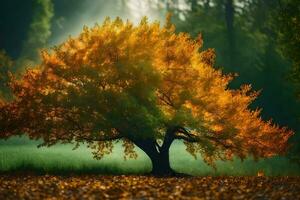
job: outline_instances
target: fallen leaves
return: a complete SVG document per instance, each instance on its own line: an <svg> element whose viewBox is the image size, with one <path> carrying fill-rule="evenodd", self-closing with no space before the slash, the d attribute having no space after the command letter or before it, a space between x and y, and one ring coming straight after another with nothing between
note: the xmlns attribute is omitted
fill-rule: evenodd
<svg viewBox="0 0 300 200"><path fill-rule="evenodd" d="M46 175L42 176L26 175L2 175L0 178L0 199L66 199L70 200L75 199L300 199L300 177L163 177L141 176L98 176L92 175L58 176Z"/></svg>

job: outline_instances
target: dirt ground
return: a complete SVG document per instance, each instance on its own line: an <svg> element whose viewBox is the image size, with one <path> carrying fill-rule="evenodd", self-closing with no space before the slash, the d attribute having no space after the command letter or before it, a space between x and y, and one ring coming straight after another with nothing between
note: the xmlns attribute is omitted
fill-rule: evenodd
<svg viewBox="0 0 300 200"><path fill-rule="evenodd" d="M289 199L294 200L300 199L300 177L166 177L138 176L113 176L91 175L59 176L47 175L35 176L37 175L0 175L0 199L69 199L67 200L76 199L148 199L262 199L280 199L285 200Z"/></svg>

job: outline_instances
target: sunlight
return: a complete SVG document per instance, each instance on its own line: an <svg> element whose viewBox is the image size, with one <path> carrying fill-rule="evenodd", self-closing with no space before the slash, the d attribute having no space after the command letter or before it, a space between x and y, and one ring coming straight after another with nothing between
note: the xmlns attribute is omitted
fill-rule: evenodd
<svg viewBox="0 0 300 200"><path fill-rule="evenodd" d="M76 36L81 32L84 25L91 27L96 23L101 24L106 17L110 17L112 19L119 17L123 19L124 21L128 20L134 23L134 24L138 24L143 17L147 16L150 21L158 20L163 22L166 14L162 3L158 0L151 1L147 0L135 0L121 1L113 2L115 1L108 2L99 0L101 1L90 1L80 8L80 14L76 15L71 21L62 20L60 17L55 23L59 25L59 29L66 30L59 35L54 35L51 41L50 40L50 45L55 45L65 40L70 36Z"/></svg>
<svg viewBox="0 0 300 200"><path fill-rule="evenodd" d="M161 18L163 15L163 13L159 13L156 9L158 8L162 8L162 6L159 0L150 1L148 0L128 0L127 7L128 5L130 17L129 20L133 21L133 23L137 23L145 16L146 16L150 19L148 20L161 20Z"/></svg>

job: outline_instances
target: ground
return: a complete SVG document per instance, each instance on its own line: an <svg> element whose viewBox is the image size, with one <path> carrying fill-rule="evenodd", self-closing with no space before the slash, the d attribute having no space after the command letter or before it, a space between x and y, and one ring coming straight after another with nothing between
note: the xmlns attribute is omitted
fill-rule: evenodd
<svg viewBox="0 0 300 200"><path fill-rule="evenodd" d="M117 176L89 175L60 176L48 175L36 175L17 174L13 175L0 175L0 199L100 199L283 199L289 199L293 200L300 199L300 177L235 177L231 176L223 177L219 176L213 177L160 177L127 175Z"/></svg>

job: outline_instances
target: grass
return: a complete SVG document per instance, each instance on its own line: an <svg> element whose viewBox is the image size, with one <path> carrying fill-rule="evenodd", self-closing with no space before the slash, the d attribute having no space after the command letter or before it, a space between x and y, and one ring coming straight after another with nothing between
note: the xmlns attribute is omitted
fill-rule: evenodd
<svg viewBox="0 0 300 200"><path fill-rule="evenodd" d="M82 146L75 150L72 150L72 145L57 145L49 148L43 147L38 149L35 144L23 144L5 145L1 144L0 149L0 172L4 173L21 171L34 172L44 174L44 173L59 174L73 173L80 174L113 174L144 173L150 170L150 160L147 161L146 158L141 158L137 160L129 160L125 161L119 158L119 153L117 147L111 155L106 157L102 160L94 160L90 150L84 146Z"/></svg>
<svg viewBox="0 0 300 200"><path fill-rule="evenodd" d="M49 173L54 174L105 174L143 174L151 171L151 163L148 157L142 151L137 148L138 152L138 159L129 159L125 161L123 158L123 151L121 145L116 144L112 154L105 157L101 160L97 160L93 159L90 149L83 145L72 151L73 145L58 145L48 148L37 148L38 142L34 142L24 138L13 138L7 141L0 141L0 173L33 172L41 174ZM300 168L298 165L291 163L285 158L281 157L277 157L256 162L249 158L242 162L238 160L224 162L217 161L217 171L205 164L200 157L196 160L185 151L185 147L181 142L177 141L171 146L170 153L170 157L171 165L176 171L193 175L211 176L226 175L243 176L256 175L259 170L263 170L265 174L270 176L289 175L300 175Z"/></svg>

